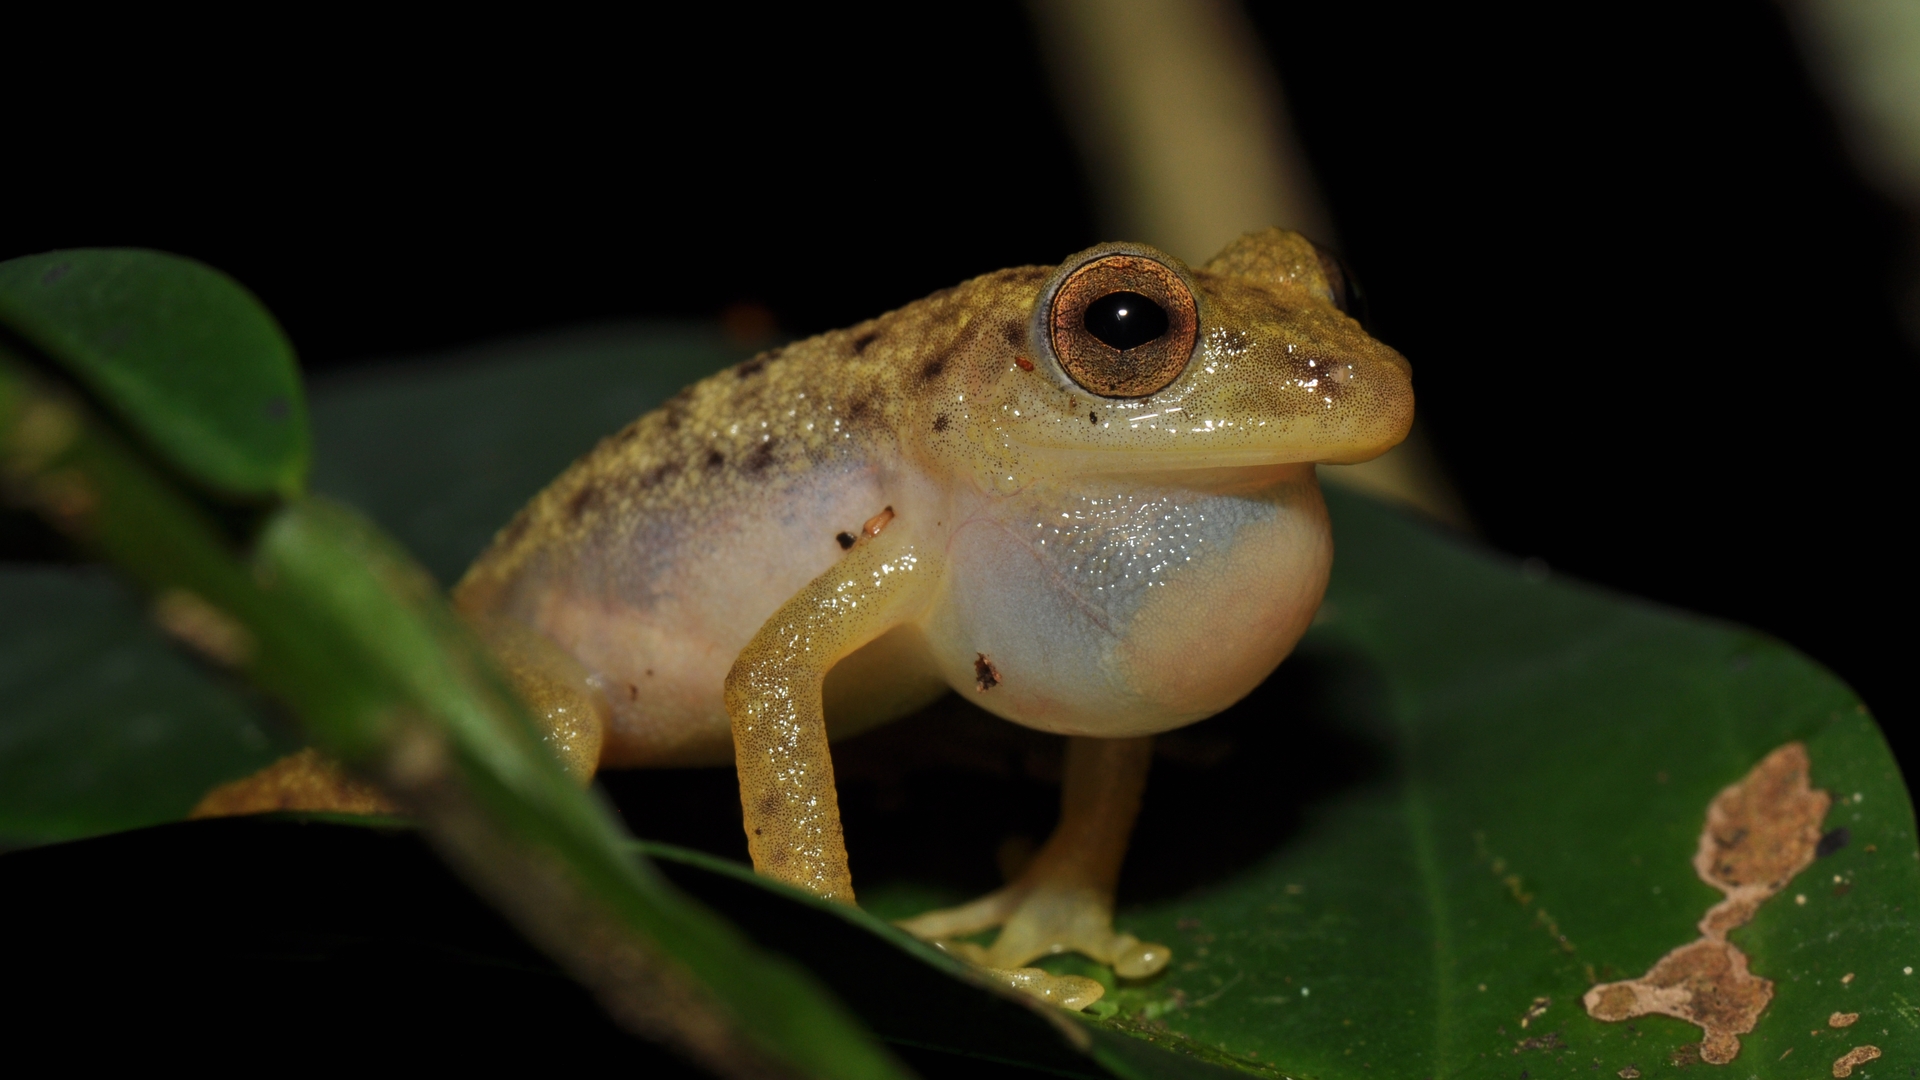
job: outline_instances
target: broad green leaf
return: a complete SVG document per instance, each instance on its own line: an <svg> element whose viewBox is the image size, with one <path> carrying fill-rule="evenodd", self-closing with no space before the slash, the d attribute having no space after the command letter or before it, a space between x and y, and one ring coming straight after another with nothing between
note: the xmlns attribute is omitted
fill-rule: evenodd
<svg viewBox="0 0 1920 1080"><path fill-rule="evenodd" d="M1699 1031L1661 1017L1610 1026L1587 1018L1578 999L1594 981L1632 977L1698 934L1693 925L1717 897L1689 866L1709 799L1782 742L1804 740L1815 784L1844 797L1825 823L1850 829L1850 844L1816 863L1732 937L1777 992L1727 1076L1821 1075L1848 1045L1874 1043L1886 1056L1858 1076L1920 1058L1920 937L1905 909L1920 900L1912 807L1890 755L1852 693L1777 641L1522 569L1360 499L1330 493L1338 556L1327 608L1297 655L1248 701L1179 735L1157 766L1123 888L1122 926L1175 948L1173 969L1147 984L1114 988L1111 1014L1091 1027L1101 1062L1120 1076L1209 1061L1256 1073L1310 1077L1612 1075L1630 1066L1657 1076ZM594 440L727 356L716 342L640 332L586 349L563 342L468 369L371 374L315 391L321 458L316 483L368 508L449 582L517 503ZM860 879L863 903L889 918L940 898L961 899L949 878ZM935 1000L936 966L888 975L901 1000ZM701 892L757 937L780 918L781 892L740 882L777 902L752 919ZM949 820L919 815L899 831L911 843L938 845ZM483 439L498 432L499 446L435 453L436 439ZM822 977L859 979L866 961L820 961ZM855 873L876 861L850 824ZM1833 1011L1862 1013L1844 1032L1825 1026ZM966 816L998 812L977 786ZM953 850L951 861L990 862L990 852ZM977 1034L978 1046L1004 1046L998 1027Z"/></svg>
<svg viewBox="0 0 1920 1080"><path fill-rule="evenodd" d="M0 323L76 378L121 421L182 474L220 494L252 499L300 492L311 455L301 382L291 346L275 320L249 291L224 274L188 258L140 249L71 249L15 258L0 264Z"/></svg>

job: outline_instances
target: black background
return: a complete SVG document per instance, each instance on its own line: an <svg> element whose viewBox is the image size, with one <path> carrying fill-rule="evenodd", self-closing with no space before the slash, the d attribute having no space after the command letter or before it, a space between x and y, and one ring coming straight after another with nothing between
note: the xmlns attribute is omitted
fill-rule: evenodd
<svg viewBox="0 0 1920 1080"><path fill-rule="evenodd" d="M1855 177L1775 10L1765 3L1568 5L1501 12L1353 0L1338 4L1261 5L1255 13L1383 337L1414 361L1423 417L1486 542L1568 573L1773 632L1832 666L1863 693L1913 774L1906 552L1894 515L1906 492L1906 423L1915 358L1897 336L1890 289L1904 223ZM590 320L657 316L706 319L743 300L766 306L788 334L844 325L997 266L1052 261L1099 238L1087 190L1019 6L991 3L890 14L827 10L677 12L672 22L537 19L479 25L302 23L51 27L16 35L0 258L62 245L148 245L193 255L231 272L266 299L314 372Z"/></svg>

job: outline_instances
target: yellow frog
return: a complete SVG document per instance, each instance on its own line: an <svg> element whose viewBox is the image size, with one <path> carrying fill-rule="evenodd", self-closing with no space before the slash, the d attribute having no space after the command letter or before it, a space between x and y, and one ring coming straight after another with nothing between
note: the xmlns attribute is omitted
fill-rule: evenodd
<svg viewBox="0 0 1920 1080"><path fill-rule="evenodd" d="M936 942L1000 927L992 947L954 946L1011 982L1072 1007L1092 1002L1099 984L1020 969L1043 954L1077 950L1132 978L1160 971L1170 951L1112 928L1113 891L1147 774L1153 735L1212 716L1252 690L1286 657L1313 617L1328 578L1332 544L1313 465L1365 461L1401 441L1414 415L1408 363L1347 315L1339 265L1297 234L1276 229L1246 236L1197 269L1142 244L1102 244L1054 266L991 273L862 324L766 352L687 389L579 459L503 528L453 591L548 729L550 743L584 781L598 768L736 763L749 850L756 870L841 902L855 900L836 799L830 741L911 712L952 689L1011 722L1069 736L1060 825L1014 882L977 901L902 924Z"/></svg>

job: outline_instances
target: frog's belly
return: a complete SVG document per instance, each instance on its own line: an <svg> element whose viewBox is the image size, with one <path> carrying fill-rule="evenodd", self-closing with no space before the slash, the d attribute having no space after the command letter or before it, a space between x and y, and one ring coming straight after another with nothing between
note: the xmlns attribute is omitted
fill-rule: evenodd
<svg viewBox="0 0 1920 1080"><path fill-rule="evenodd" d="M510 589L504 610L541 630L579 659L600 682L614 714L601 760L608 767L731 763L731 729L722 698L725 677L741 650L780 605L844 555L835 535L855 529L887 504L882 483L869 467L822 471L715 507L679 512L669 509L633 524L622 536L585 538L573 551L528 568Z"/></svg>
<svg viewBox="0 0 1920 1080"><path fill-rule="evenodd" d="M1143 488L1036 493L985 509L956 532L949 547L949 589L929 620L928 637L944 677L982 707L1023 725L1064 734L1117 737L1164 731L1210 716L1251 691L1289 652L1309 623L1325 588L1331 555L1325 508L1309 467L1269 475L1265 486L1229 493Z"/></svg>

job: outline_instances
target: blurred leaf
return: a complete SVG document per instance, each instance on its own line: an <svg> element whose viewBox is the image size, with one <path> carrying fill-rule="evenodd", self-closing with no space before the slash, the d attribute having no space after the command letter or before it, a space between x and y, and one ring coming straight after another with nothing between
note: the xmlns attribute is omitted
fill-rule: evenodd
<svg viewBox="0 0 1920 1080"><path fill-rule="evenodd" d="M315 746L372 776L421 822L440 854L544 951L593 992L616 1021L727 1076L795 1075L826 1080L891 1080L906 1074L802 969L750 947L732 927L672 889L624 841L624 833L604 805L582 791L542 743L523 707L426 572L366 519L325 499L297 499L280 506L264 522L250 567L241 563L201 510L82 406L0 347L0 469L9 499L35 511L157 598L156 617L177 637L249 678L294 711Z"/></svg>
<svg viewBox="0 0 1920 1080"><path fill-rule="evenodd" d="M180 473L220 494L250 498L295 494L302 489L311 453L302 389L291 346L275 320L251 293L226 275L188 258L140 249L73 249L20 257L0 263L0 323L71 374Z"/></svg>
<svg viewBox="0 0 1920 1080"><path fill-rule="evenodd" d="M0 849L94 835L182 819L204 792L219 783L248 774L299 746L284 724L270 722L258 700L181 653L148 620L126 586L102 570L0 565L0 719Z"/></svg>
<svg viewBox="0 0 1920 1080"><path fill-rule="evenodd" d="M1893 1062L1920 1057L1920 932L1903 908L1920 902L1920 868L1911 803L1879 734L1847 688L1795 652L1762 636L1537 574L1358 499L1330 493L1339 556L1326 610L1297 655L1248 700L1168 743L1215 750L1159 761L1123 887L1122 926L1174 946L1174 967L1157 981L1114 989L1115 1015L1091 1027L1100 1062L1119 1076L1179 1075L1205 1058L1273 1076L1356 1077L1609 1075L1631 1064L1650 1076L1699 1032L1660 1017L1610 1026L1587 1019L1578 999L1592 981L1637 976L1668 950L1689 940L1714 894L1689 866L1709 798L1784 741L1806 741L1816 784L1846 797L1826 823L1851 829L1851 843L1817 863L1732 937L1777 992L1735 1065L1760 1076L1790 1048L1798 1071L1822 1071L1848 1040L1878 1044ZM315 483L368 507L451 580L513 508L577 453L729 354L712 339L640 331L530 345L519 359L497 352L476 370L373 372L315 390L322 456ZM862 950L820 930L808 902L722 867L698 886L670 863L666 872L771 947L801 957L885 1035L1054 1068L1061 1045L990 997L905 958L925 950ZM900 915L943 889L937 881L862 882L862 901L879 916ZM1863 1014L1844 1037L1825 1028L1833 1010ZM840 925L894 936L854 913L840 913ZM1540 997L1551 1003L1523 1029L1518 1022ZM1152 1054L1144 1039L1190 1056Z"/></svg>

